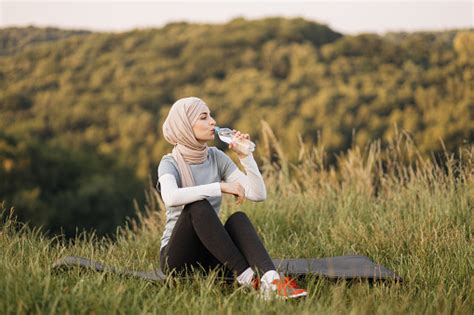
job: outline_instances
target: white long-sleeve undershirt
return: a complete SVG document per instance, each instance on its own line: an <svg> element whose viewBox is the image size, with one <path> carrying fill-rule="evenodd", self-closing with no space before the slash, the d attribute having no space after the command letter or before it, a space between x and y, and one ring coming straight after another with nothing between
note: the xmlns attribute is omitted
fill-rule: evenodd
<svg viewBox="0 0 474 315"><path fill-rule="evenodd" d="M189 187L179 188L177 184L176 179L172 174L164 174L159 179L161 190L161 196L166 207L175 207L184 205L196 201L205 199L207 197L212 197L221 196L222 192L219 182ZM266 190L264 182L257 165L252 154L251 154L239 160L245 170L246 174L239 170L238 168L229 175L225 182L230 183L238 181L245 191L245 198L254 201L262 201L266 199Z"/></svg>

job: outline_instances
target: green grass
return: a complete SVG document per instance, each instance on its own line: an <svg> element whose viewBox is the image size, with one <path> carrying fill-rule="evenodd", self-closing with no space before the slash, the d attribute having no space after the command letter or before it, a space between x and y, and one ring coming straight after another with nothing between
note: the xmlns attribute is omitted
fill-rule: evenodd
<svg viewBox="0 0 474 315"><path fill-rule="evenodd" d="M363 152L355 148L340 158L338 172L324 166L322 150L302 148L300 163L296 167L288 165L281 151L278 164L265 163L265 178L269 194L264 203L245 202L242 208L255 224L272 257L320 257L356 253L365 255L393 270L404 278L403 284L336 283L311 277L299 281L308 289L309 297L300 300L264 302L253 292L221 282L213 275L207 278L200 276L186 280L169 279L162 283L153 283L115 275L74 269L63 273L52 273L52 261L65 255L78 255L101 261L110 265L134 269L158 268L162 216L158 210L163 206L150 194L145 215L125 229L119 230L115 241L82 234L73 241L63 242L48 238L39 231L16 223L10 218L0 228L0 314L39 314L177 313L276 313L289 314L340 313L363 314L370 313L393 314L474 314L473 175L473 146L463 150L458 160L448 159L443 169L413 154L411 144L399 143L384 150L375 144ZM222 220L238 209L232 198L225 197L222 209Z"/></svg>

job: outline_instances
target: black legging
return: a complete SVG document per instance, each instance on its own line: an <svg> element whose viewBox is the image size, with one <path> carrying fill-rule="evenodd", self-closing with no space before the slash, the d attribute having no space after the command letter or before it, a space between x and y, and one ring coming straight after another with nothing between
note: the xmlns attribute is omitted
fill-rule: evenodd
<svg viewBox="0 0 474 315"><path fill-rule="evenodd" d="M160 252L160 263L164 272L168 273L174 270L179 273L185 272L191 267L203 268L207 271L224 265L224 270L232 272L239 275L250 266L260 274L276 269L248 217L242 212L236 212L229 217L224 225L222 224L210 203L205 199L185 205L175 225L168 244Z"/></svg>

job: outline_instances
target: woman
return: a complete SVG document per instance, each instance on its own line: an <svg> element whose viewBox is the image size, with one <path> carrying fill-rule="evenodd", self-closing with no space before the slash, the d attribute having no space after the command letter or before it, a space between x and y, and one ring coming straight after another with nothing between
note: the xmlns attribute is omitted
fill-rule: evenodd
<svg viewBox="0 0 474 315"><path fill-rule="evenodd" d="M165 205L167 218L164 232L161 240L160 263L165 273L175 272L180 273L198 267L207 270L222 267L235 275L240 285L257 287L266 299L275 296L283 298L292 298L307 295L306 291L297 287L295 282L288 278L281 278L249 219L244 213L239 211L231 215L223 226L217 215L220 209L222 194L230 194L235 196L240 205L245 198L254 201L262 201L266 199L265 185L252 154L246 156L231 143L228 147L236 152L247 174L242 173L235 164L226 154L215 147L208 147L207 142L213 140L215 136L214 129L216 125L208 107L200 98L188 97L179 100L173 104L163 125L163 133L166 140L174 146L172 153L163 157L158 168L158 181L157 188L160 192ZM236 132L236 138L250 139L249 135Z"/></svg>

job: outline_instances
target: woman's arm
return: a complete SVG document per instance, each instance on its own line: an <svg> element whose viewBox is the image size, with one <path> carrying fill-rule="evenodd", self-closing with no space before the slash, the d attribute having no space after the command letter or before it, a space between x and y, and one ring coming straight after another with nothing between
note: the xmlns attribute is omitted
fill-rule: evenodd
<svg viewBox="0 0 474 315"><path fill-rule="evenodd" d="M175 176L171 174L163 174L159 179L161 190L161 195L164 203L166 207L173 207L180 206L196 201L205 199L207 197L213 197L221 195L221 188L220 183L217 182L209 184L194 186L190 187L178 188Z"/></svg>
<svg viewBox="0 0 474 315"><path fill-rule="evenodd" d="M245 190L245 197L250 200L255 201L262 201L266 199L267 195L265 184L262 177L257 165L256 161L254 159L252 154L250 154L244 158L240 158L240 161L244 168L247 175L238 169L234 171L226 178L226 182L239 182Z"/></svg>

